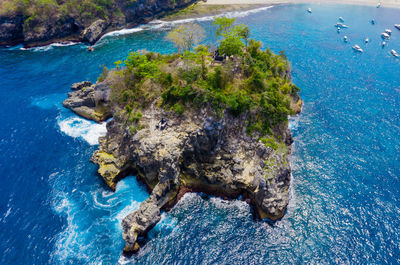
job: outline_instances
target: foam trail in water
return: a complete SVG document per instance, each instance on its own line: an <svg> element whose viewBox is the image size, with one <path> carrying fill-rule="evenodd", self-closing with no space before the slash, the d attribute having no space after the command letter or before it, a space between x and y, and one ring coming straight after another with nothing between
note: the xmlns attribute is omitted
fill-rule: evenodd
<svg viewBox="0 0 400 265"><path fill-rule="evenodd" d="M210 21L216 18L217 17L225 17L232 18L245 17L251 14L252 14L267 10L273 7L274 6L265 6L267 7L262 7L248 10L244 11L235 11L225 12L221 14L217 15L207 16L196 18L190 18L172 21L168 22L160 20L160 22L165 24L168 25L173 25L178 24L187 23L195 21Z"/></svg>
<svg viewBox="0 0 400 265"><path fill-rule="evenodd" d="M248 10L244 11L232 11L223 13L218 15L206 16L195 18L190 18L177 20L169 22L170 21L156 20L152 20L149 24L129 29L124 29L110 32L104 35L101 39L108 36L115 36L131 34L137 32L143 31L144 30L165 29L171 28L173 26L179 24L187 23L197 21L199 22L204 21L210 21L217 17L221 17L225 16L231 18L243 17L272 8L274 6L265 6L267 7L262 7Z"/></svg>
<svg viewBox="0 0 400 265"><path fill-rule="evenodd" d="M23 48L25 47L18 48L21 50L39 51L46 51L50 50L55 47L63 47L75 45L80 44L79 42L63 42L61 43L54 43L47 45L38 47L28 48Z"/></svg>
<svg viewBox="0 0 400 265"><path fill-rule="evenodd" d="M66 216L67 224L64 230L58 235L54 251L52 257L52 263L60 264L71 263L76 261L80 264L115 264L114 260L119 257L102 256L98 254L98 245L107 245L116 252L122 248L124 244L121 236L122 230L121 223L123 218L128 214L138 208L141 201L148 197L148 194L143 186L138 183L135 177L131 176L121 180L118 184L115 192L106 191L100 186L89 187L89 192L85 187L79 186L75 192L69 192L70 187L67 185L60 185L65 176L60 175L54 180L53 201L53 208L58 214Z"/></svg>
<svg viewBox="0 0 400 265"><path fill-rule="evenodd" d="M58 124L61 131L69 136L76 138L81 137L91 145L95 145L99 143L98 138L102 136L105 136L107 131L106 126L106 122L100 124L90 121L77 117L70 117L63 120L58 120Z"/></svg>
<svg viewBox="0 0 400 265"><path fill-rule="evenodd" d="M135 27L137 28L123 29L119 30L110 32L104 35L103 35L101 39L108 36L115 36L131 34L137 32L145 30L141 27Z"/></svg>

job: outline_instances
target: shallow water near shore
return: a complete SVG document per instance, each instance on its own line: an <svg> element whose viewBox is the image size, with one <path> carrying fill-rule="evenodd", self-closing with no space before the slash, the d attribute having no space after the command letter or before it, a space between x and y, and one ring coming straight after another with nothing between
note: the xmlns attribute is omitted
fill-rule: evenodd
<svg viewBox="0 0 400 265"><path fill-rule="evenodd" d="M305 103L302 114L291 119L290 125L294 138L292 161L293 175L290 204L284 218L272 225L254 220L249 206L243 201L226 201L193 193L186 194L170 212L163 214L162 220L149 234L149 240L137 256L129 258L120 256L123 245L120 223L124 216L135 209L148 195L144 187L132 176L120 181L115 193L111 192L96 174L96 167L88 161L95 149L97 136L105 134L104 126L83 120L61 106L61 101L66 98L71 83L86 80L95 81L101 70L100 65L112 67L114 62L125 58L129 52L143 49L165 53L174 51L173 45L164 40L165 30L145 30L128 35L104 37L91 54L80 44L63 47L53 46L28 50L0 49L0 177L0 264L283 264L321 263L326 264L363 264L400 263L400 77L400 61L390 56L390 49L400 50L400 32L392 26L399 22L400 12L396 9L354 6L312 5L313 13L308 15L306 5L282 5L238 18L238 22L249 24L254 39L260 40L274 51L285 50L293 68L293 81L302 89L301 96ZM382 49L380 35L387 27L394 31L387 47ZM349 27L338 34L333 26L341 15ZM211 21L201 21L208 34L206 43L214 43ZM351 48L356 43L365 50L362 54L354 53ZM343 43L343 35L349 36L350 43ZM376 25L370 25L369 19L376 19ZM363 40L368 37L371 43L365 45Z"/></svg>

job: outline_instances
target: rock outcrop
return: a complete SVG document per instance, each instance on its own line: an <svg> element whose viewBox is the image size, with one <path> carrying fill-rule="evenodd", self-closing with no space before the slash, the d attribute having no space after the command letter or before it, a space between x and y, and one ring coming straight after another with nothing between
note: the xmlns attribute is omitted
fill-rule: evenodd
<svg viewBox="0 0 400 265"><path fill-rule="evenodd" d="M94 22L87 28L83 31L83 39L89 43L89 44L93 44L98 41L103 34L108 25L108 24L105 20L99 19Z"/></svg>
<svg viewBox="0 0 400 265"><path fill-rule="evenodd" d="M70 109L79 115L85 118L99 122L104 121L111 117L111 110L108 104L110 91L107 86L103 82L92 86L91 82L85 81L84 82L76 83L71 86L71 90L74 91L68 94L68 98L63 102L63 106Z"/></svg>
<svg viewBox="0 0 400 265"><path fill-rule="evenodd" d="M221 118L214 118L208 108L194 109L181 116L168 112L154 103L142 110L143 115L140 120L140 129L133 131L128 126L124 117L119 114L118 108L112 109L114 118L107 125L107 135L100 139L100 147L93 155L91 161L99 166L99 173L110 188L114 190L118 181L128 174L134 174L145 183L151 193L148 199L140 205L139 209L125 217L123 221L123 237L126 242L124 252L136 252L139 248L138 237L143 237L160 219L162 210L172 207L185 191L200 191L221 196L225 198L235 198L241 196L254 206L256 215L262 219L277 220L284 215L289 199L289 191L291 171L288 159L292 140L286 125L279 129L284 141L274 149L247 135L245 128L246 118L244 114L237 118L226 112ZM104 82L95 85L77 84L73 87L81 89L69 93L69 99L64 101L64 105L84 117L96 120L105 120L93 113L99 105L107 106L110 90Z"/></svg>
<svg viewBox="0 0 400 265"><path fill-rule="evenodd" d="M64 14L54 10L50 16L42 17L39 15L33 15L30 17L21 13L16 13L0 16L0 46L13 45L21 43L26 47L30 47L48 44L55 41L81 41L93 44L98 40L108 31L125 27L133 27L150 21L161 16L167 12L183 8L197 1L198 0L178 0L174 1L154 0L139 0L135 1L113 0L111 6L107 11L110 15L106 17L94 17L90 19L84 19L77 14ZM61 1L58 5L63 5L65 1ZM56 9L61 10L62 8Z"/></svg>
<svg viewBox="0 0 400 265"><path fill-rule="evenodd" d="M23 24L24 20L22 15L15 15L17 16L4 17L0 17L0 45L12 45L20 42L24 40L23 31Z"/></svg>

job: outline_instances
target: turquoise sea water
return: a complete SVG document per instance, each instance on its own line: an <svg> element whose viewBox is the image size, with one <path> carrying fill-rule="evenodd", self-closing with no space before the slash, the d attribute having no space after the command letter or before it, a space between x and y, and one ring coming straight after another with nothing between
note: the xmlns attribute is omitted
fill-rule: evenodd
<svg viewBox="0 0 400 265"><path fill-rule="evenodd" d="M289 5L275 7L239 17L237 21L249 24L252 36L277 52L284 49L293 67L293 80L302 90L301 95L305 103L302 114L290 120L295 142L292 157L293 177L290 202L286 217L272 225L254 220L249 205L240 201L228 201L189 193L169 212L163 214L163 219L149 234L149 241L137 256L130 258L120 257L123 245L120 223L123 217L138 206L148 194L133 176L120 181L114 194L102 183L89 159L96 146L97 137L105 133L105 127L81 119L61 106L71 83L87 79L95 82L103 64L113 68L113 62L124 58L131 51L143 49L165 53L174 51L173 45L163 40L167 30L147 30L128 35L107 37L97 44L95 52L89 54L83 45L22 50L16 48L0 50L0 254L0 264L199 264L337 264L399 264L400 257L400 61L390 56L390 49L400 50L400 33L392 25L400 22L400 9L353 6L311 5L313 13L308 15L306 5ZM389 27L394 31L387 47L382 50L379 34ZM215 41L210 20L200 22L208 32L207 44ZM341 15L349 27L338 34L333 26ZM357 43L366 51L362 54L354 53L350 47ZM350 43L343 43L343 35L349 36ZM376 19L377 25L370 25L369 19ZM368 37L371 41L366 46L362 40Z"/></svg>

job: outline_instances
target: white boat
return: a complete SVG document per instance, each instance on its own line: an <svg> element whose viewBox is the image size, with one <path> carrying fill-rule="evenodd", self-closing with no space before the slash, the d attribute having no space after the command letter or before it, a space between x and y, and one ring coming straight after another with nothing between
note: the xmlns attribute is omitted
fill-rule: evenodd
<svg viewBox="0 0 400 265"><path fill-rule="evenodd" d="M346 28L348 28L348 26L344 24L340 23L335 24L335 27Z"/></svg>
<svg viewBox="0 0 400 265"><path fill-rule="evenodd" d="M346 36L344 36L344 41L347 42L348 42L348 37Z"/></svg>
<svg viewBox="0 0 400 265"><path fill-rule="evenodd" d="M338 19L340 22L344 22L344 21L343 17L339 17Z"/></svg>
<svg viewBox="0 0 400 265"><path fill-rule="evenodd" d="M400 30L400 24L395 24L394 27Z"/></svg>
<svg viewBox="0 0 400 265"><path fill-rule="evenodd" d="M365 43L369 43L369 38L366 38L365 41Z"/></svg>
<svg viewBox="0 0 400 265"><path fill-rule="evenodd" d="M385 47L386 46L386 42L384 40L382 43L382 47Z"/></svg>
<svg viewBox="0 0 400 265"><path fill-rule="evenodd" d="M352 49L358 52L363 52L363 48L362 50L361 47L359 45L355 45L351 48L354 48Z"/></svg>
<svg viewBox="0 0 400 265"><path fill-rule="evenodd" d="M383 39L390 39L390 35L386 33L382 33L381 36Z"/></svg>
<svg viewBox="0 0 400 265"><path fill-rule="evenodd" d="M381 4L380 1L377 5L377 8L380 8Z"/></svg>
<svg viewBox="0 0 400 265"><path fill-rule="evenodd" d="M308 13L312 13L312 9L310 8L308 8L307 11Z"/></svg>
<svg viewBox="0 0 400 265"><path fill-rule="evenodd" d="M393 32L389 29L385 29L385 33L388 33L386 34L391 35L392 33Z"/></svg>
<svg viewBox="0 0 400 265"><path fill-rule="evenodd" d="M393 49L392 48L391 52L394 57L400 57L400 55Z"/></svg>

